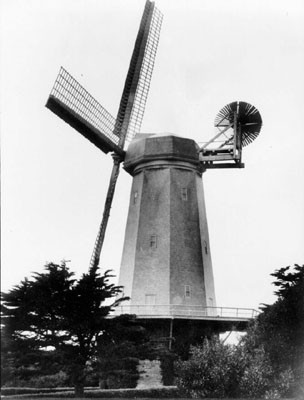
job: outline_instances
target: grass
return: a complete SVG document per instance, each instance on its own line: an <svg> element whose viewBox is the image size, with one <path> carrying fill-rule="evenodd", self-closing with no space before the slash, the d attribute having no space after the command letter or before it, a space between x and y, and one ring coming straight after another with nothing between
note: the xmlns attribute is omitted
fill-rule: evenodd
<svg viewBox="0 0 304 400"><path fill-rule="evenodd" d="M105 398L118 399L142 398L140 399L149 398L182 398L177 388L173 386L169 387L166 387L150 389L112 389L102 390L97 388L93 389L85 390L84 396L81 398L90 399L97 398L101 399ZM2 390L2 398L11 399L20 399L24 398L31 399L51 399L74 398L74 392L72 388L66 388L59 392L58 389L44 389L42 394L38 389L23 388L25 389L19 388L18 392L13 393L12 387L10 390Z"/></svg>

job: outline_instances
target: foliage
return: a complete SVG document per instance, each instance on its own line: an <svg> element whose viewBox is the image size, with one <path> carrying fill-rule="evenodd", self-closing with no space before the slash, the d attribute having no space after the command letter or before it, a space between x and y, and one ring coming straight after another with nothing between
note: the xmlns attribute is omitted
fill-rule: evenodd
<svg viewBox="0 0 304 400"><path fill-rule="evenodd" d="M174 377L173 363L176 358L175 354L167 349L166 345L154 337L150 337L150 333L140 324L134 315L122 315L111 321L113 322L109 330L110 335L105 334L99 338L97 368L100 373L100 388L135 388L139 377L138 368L139 360L152 360L159 359L162 373L162 380L164 385L173 385Z"/></svg>
<svg viewBox="0 0 304 400"><path fill-rule="evenodd" d="M272 274L276 279L274 284L277 288L275 294L279 297L273 305L264 305L261 313L237 346L224 345L215 339L211 341L205 340L203 345L192 347L189 359L183 362L178 361L178 385L188 394L195 397L201 396L224 397L260 397L264 396L269 399L277 399L283 395L300 396L304 394L304 287L304 267L296 264L293 270L289 267L279 269Z"/></svg>
<svg viewBox="0 0 304 400"><path fill-rule="evenodd" d="M304 395L304 291L304 265L301 266L296 264L293 269L287 267L277 270L272 274L276 279L273 283L278 289L274 292L278 297L274 304L270 305L263 305L262 312L243 339L243 343L249 351L263 345L275 374L280 377L283 382L286 377L286 371L291 371L294 377L294 392L289 394L296 395Z"/></svg>
<svg viewBox="0 0 304 400"><path fill-rule="evenodd" d="M42 382L44 376L49 377L53 376L56 382L57 380L59 385L65 385L68 381L66 375L62 370L62 357L57 351L53 350L48 351L36 349L27 348L26 343L22 342L19 347L17 342L10 340L11 346L4 346L1 350L2 360L1 371L2 385L11 386L32 386L36 387L40 386L39 382ZM5 342L5 338L3 334L1 339ZM4 333L8 333L4 328Z"/></svg>
<svg viewBox="0 0 304 400"><path fill-rule="evenodd" d="M58 373L50 375L45 375L33 376L29 381L28 379L27 383L30 387L39 388L50 388L63 387L68 381L68 377L66 373L62 371L59 371Z"/></svg>
<svg viewBox="0 0 304 400"><path fill-rule="evenodd" d="M162 382L164 386L169 386L174 385L175 381L174 364L174 363L177 359L177 355L173 352L169 350L164 348L159 354L159 356L162 375Z"/></svg>
<svg viewBox="0 0 304 400"><path fill-rule="evenodd" d="M257 398L266 395L273 396L274 391L279 395L285 394L289 387L292 377L289 371L285 371L278 379L271 365L267 355L262 347L249 352L243 344L236 346L227 345L215 338L211 340L205 339L202 345L192 347L189 360L177 362L178 387L184 391L186 395L197 398L200 397L216 397L220 398L229 397ZM282 384L281 378L284 378L284 384Z"/></svg>
<svg viewBox="0 0 304 400"><path fill-rule="evenodd" d="M273 284L279 288L275 293L278 297L277 301L272 305L264 306L263 312L259 318L259 335L258 340L263 341L266 350L269 354L273 363L280 370L290 366L297 372L303 371L304 363L304 287L304 265L295 265L294 271L290 271L290 267L282 268L276 271L272 275L277 279Z"/></svg>
<svg viewBox="0 0 304 400"><path fill-rule="evenodd" d="M225 397L230 386L230 381L236 372L234 367L233 348L223 344L218 340L215 339L210 341L205 339L202 345L195 346L191 347L189 360L185 361L180 361L176 364L178 379L177 381L178 387L182 388L186 393L192 397Z"/></svg>
<svg viewBox="0 0 304 400"><path fill-rule="evenodd" d="M137 369L140 358L145 358L149 347L149 339L146 331L136 320L134 315L122 315L109 322L109 328L107 332L98 339L98 349L97 368L100 374L100 387L112 389L125 388L135 388L139 377Z"/></svg>
<svg viewBox="0 0 304 400"><path fill-rule="evenodd" d="M86 370L88 361L96 355L96 345L98 338L107 330L107 322L106 317L113 308L121 302L124 298L117 299L108 304L104 302L118 296L121 291L120 287L110 284L109 280L112 276L108 270L104 275L100 275L97 267L92 268L77 281L64 262L60 265L50 263L45 266L46 272L34 274L31 280L26 279L7 293L2 293L2 310L6 351L4 357L13 363L14 373L19 376L32 369L36 374L42 363L36 360L50 357L61 366L65 366L64 370L69 376L79 393L83 391Z"/></svg>
<svg viewBox="0 0 304 400"><path fill-rule="evenodd" d="M263 348L259 348L254 352L254 356L248 353L245 353L248 358L246 361L246 366L242 372L239 382L239 392L245 397L254 398L261 397L270 389L272 385L272 381L274 378L273 374L273 370Z"/></svg>
<svg viewBox="0 0 304 400"><path fill-rule="evenodd" d="M0 390L2 390L6 387L11 387L13 382L15 383L15 387L26 388L26 387L39 389L44 388L51 388L64 387L69 381L68 376L64 371L59 371L58 373L46 375L39 374L35 374L31 375L28 379L23 379L19 378L14 380L7 381L4 387Z"/></svg>

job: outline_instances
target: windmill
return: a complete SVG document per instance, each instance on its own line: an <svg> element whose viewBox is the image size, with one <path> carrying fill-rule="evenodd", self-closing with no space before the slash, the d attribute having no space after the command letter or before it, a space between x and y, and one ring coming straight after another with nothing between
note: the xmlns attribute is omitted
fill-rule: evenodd
<svg viewBox="0 0 304 400"><path fill-rule="evenodd" d="M254 314L254 310L217 307L216 303L207 219L202 178L204 171L217 168L243 168L242 149L259 135L262 124L261 116L255 107L243 101L236 101L222 108L215 119L216 135L200 147L194 140L170 134L139 134L150 83L163 16L151 1L147 0L136 41L117 117L113 117L62 67L46 106L77 130L105 153L112 152L114 162L102 220L91 259L90 268L97 268L121 161L125 169L133 178L119 279L119 285L124 286L124 295L130 297L130 301L117 308L117 312L135 314L151 328L157 336L169 337L169 346L172 346L174 319L176 336L183 336L188 332L201 332L203 328L218 332L228 330L236 324L243 329ZM128 149L123 149L127 139L130 143Z"/></svg>
<svg viewBox="0 0 304 400"><path fill-rule="evenodd" d="M102 220L98 232L90 262L90 268L96 268L99 263L100 255L103 244L116 184L120 169L120 164L123 160L125 155L124 147L126 141L131 141L136 132L140 131L143 116L150 85L159 38L163 15L155 6L154 2L147 0L145 5L127 75L116 119L87 92L65 69L61 68L46 104L48 108L79 132L105 153L113 152L113 166L105 202Z"/></svg>

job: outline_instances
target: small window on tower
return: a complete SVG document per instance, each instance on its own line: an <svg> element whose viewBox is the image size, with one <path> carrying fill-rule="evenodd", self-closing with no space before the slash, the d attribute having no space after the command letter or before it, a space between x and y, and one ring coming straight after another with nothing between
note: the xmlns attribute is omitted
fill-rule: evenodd
<svg viewBox="0 0 304 400"><path fill-rule="evenodd" d="M155 305L156 303L156 295L154 294L146 294L145 297L145 304L148 305Z"/></svg>
<svg viewBox="0 0 304 400"><path fill-rule="evenodd" d="M208 248L207 243L208 242L204 241L204 248L206 256L208 253Z"/></svg>
<svg viewBox="0 0 304 400"><path fill-rule="evenodd" d="M191 298L191 289L190 285L185 285L185 298Z"/></svg>
<svg viewBox="0 0 304 400"><path fill-rule="evenodd" d="M151 248L155 249L157 246L157 236L155 235L151 235L150 238L150 248Z"/></svg>
<svg viewBox="0 0 304 400"><path fill-rule="evenodd" d="M134 194L133 201L135 205L137 202L138 196L138 192L136 192L138 191L134 192Z"/></svg>
<svg viewBox="0 0 304 400"><path fill-rule="evenodd" d="M187 201L188 199L188 189L186 188L181 188L181 197L183 201Z"/></svg>

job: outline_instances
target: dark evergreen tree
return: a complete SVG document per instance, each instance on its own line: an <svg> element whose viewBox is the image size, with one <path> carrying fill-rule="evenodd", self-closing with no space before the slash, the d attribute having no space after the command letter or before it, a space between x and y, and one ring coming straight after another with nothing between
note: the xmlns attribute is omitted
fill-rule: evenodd
<svg viewBox="0 0 304 400"><path fill-rule="evenodd" d="M277 374L289 368L293 371L296 389L304 394L304 287L304 265L301 266L297 264L292 268L289 266L277 270L272 274L276 279L273 283L278 289L274 292L278 297L273 305L262 305L262 312L244 340L248 342L248 349L257 347L262 345L270 359L272 366Z"/></svg>
<svg viewBox="0 0 304 400"><path fill-rule="evenodd" d="M16 368L27 365L23 357L28 356L29 362L33 362L37 356L45 355L47 350L53 350L58 362L62 361L69 375L78 395L82 395L85 378L86 365L95 356L98 339L107 329L109 324L106 318L114 307L125 299L116 297L121 293L121 288L108 282L113 277L108 270L101 276L97 267L92 268L78 280L74 279L65 262L60 265L50 263L45 266L46 272L34 274L31 280L26 279L7 293L2 293L2 320L4 325L3 334L6 339L6 357L12 361Z"/></svg>

